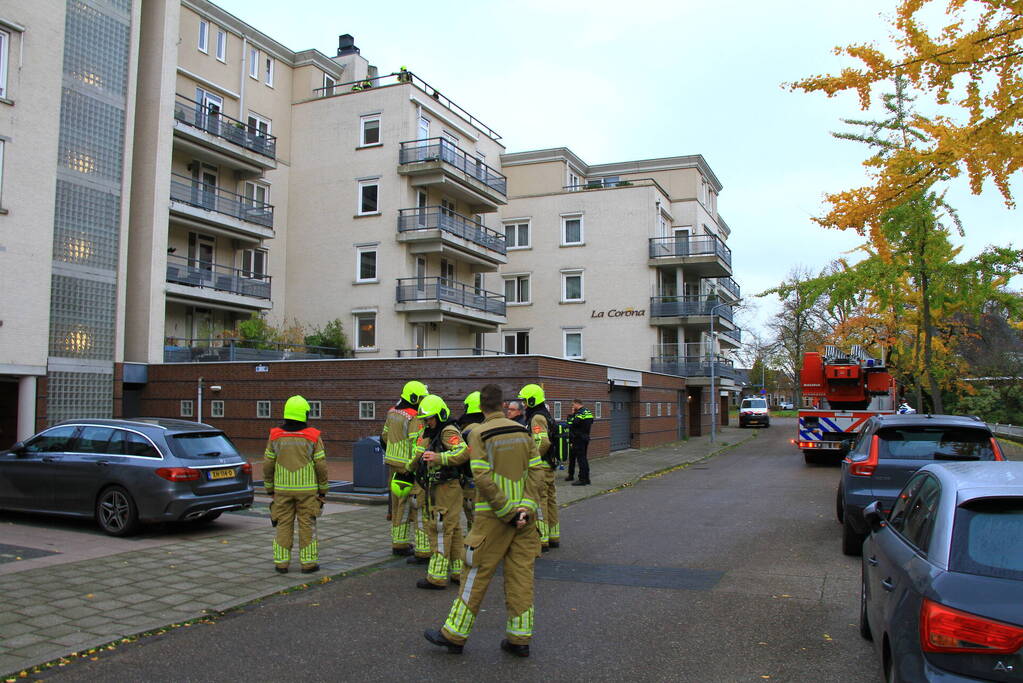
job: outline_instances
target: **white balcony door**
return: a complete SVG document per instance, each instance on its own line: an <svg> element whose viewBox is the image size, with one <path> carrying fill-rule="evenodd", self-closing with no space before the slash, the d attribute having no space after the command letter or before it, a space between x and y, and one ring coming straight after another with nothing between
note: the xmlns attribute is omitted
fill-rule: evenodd
<svg viewBox="0 0 1023 683"><path fill-rule="evenodd" d="M430 134L430 127L431 123L429 119L424 116L420 115L418 122L417 140L419 140L417 145L418 151L418 160L425 160L429 154L428 149Z"/></svg>
<svg viewBox="0 0 1023 683"><path fill-rule="evenodd" d="M201 108L200 113L201 117L200 122L202 128L215 134L219 134L220 120L220 115L223 109L223 98L219 96L201 89L197 89L197 94L196 101L200 104Z"/></svg>
<svg viewBox="0 0 1023 683"><path fill-rule="evenodd" d="M417 225L420 227L427 227L428 223L427 208L428 197L426 192L422 191L417 191Z"/></svg>

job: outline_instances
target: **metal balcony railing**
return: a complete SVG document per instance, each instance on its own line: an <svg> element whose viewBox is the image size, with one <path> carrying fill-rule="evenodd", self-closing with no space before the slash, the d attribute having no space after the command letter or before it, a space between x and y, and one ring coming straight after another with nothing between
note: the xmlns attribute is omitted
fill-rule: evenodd
<svg viewBox="0 0 1023 683"><path fill-rule="evenodd" d="M337 349L324 347L268 342L261 342L232 338L169 338L164 349L164 363L295 360L352 357L352 352L339 353Z"/></svg>
<svg viewBox="0 0 1023 683"><path fill-rule="evenodd" d="M717 286L730 294L737 299L741 298L740 287L733 278L729 277L727 278L717 278L716 280Z"/></svg>
<svg viewBox="0 0 1023 683"><path fill-rule="evenodd" d="M409 232L428 229L438 229L463 238L483 247L506 255L506 243L504 235L466 217L439 206L422 207L399 210L398 232Z"/></svg>
<svg viewBox="0 0 1023 683"><path fill-rule="evenodd" d="M182 202L195 207L208 210L273 229L274 217L274 206L223 189L180 174L172 174L170 193L172 200Z"/></svg>
<svg viewBox="0 0 1023 683"><path fill-rule="evenodd" d="M447 347L443 348L397 349L397 356L401 358L408 357L439 357L462 356L485 356L510 355L503 351L487 349L475 347Z"/></svg>
<svg viewBox="0 0 1023 683"><path fill-rule="evenodd" d="M402 142L399 154L399 165L440 160L451 165L502 195L507 195L507 181L506 177L477 158L443 138L430 138L426 139Z"/></svg>
<svg viewBox="0 0 1023 683"><path fill-rule="evenodd" d="M731 265L731 251L718 236L708 235L701 236L649 238L649 258L672 258L713 255L722 259L726 264Z"/></svg>
<svg viewBox="0 0 1023 683"><path fill-rule="evenodd" d="M248 150L276 160L276 137L231 117L213 107L199 103L178 93L175 100L174 115L175 119L195 128L238 145Z"/></svg>
<svg viewBox="0 0 1023 683"><path fill-rule="evenodd" d="M741 330L737 329L733 330L723 329L720 333L724 336L729 338L733 340L737 343L741 343Z"/></svg>
<svg viewBox="0 0 1023 683"><path fill-rule="evenodd" d="M426 277L422 278L399 278L396 290L396 299L398 303L418 301L444 301L488 313L502 316L506 315L505 295L478 289L470 285L439 277Z"/></svg>
<svg viewBox="0 0 1023 683"><path fill-rule="evenodd" d="M210 262L172 255L168 255L166 282L204 288L267 300L271 299L271 276L215 264Z"/></svg>
<svg viewBox="0 0 1023 683"><path fill-rule="evenodd" d="M721 305L722 301L718 297L691 296L653 296L650 303L651 317L710 316L715 307L717 307L713 314L731 322L733 317L732 307Z"/></svg>
<svg viewBox="0 0 1023 683"><path fill-rule="evenodd" d="M711 357L662 356L651 358L651 371L660 373L686 377L710 377L712 362ZM716 377L731 379L736 378L736 372L732 361L719 356L713 361L714 373Z"/></svg>

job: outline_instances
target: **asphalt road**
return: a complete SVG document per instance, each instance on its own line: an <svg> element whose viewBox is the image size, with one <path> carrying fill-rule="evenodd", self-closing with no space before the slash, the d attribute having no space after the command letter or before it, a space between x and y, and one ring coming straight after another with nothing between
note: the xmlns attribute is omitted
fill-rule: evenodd
<svg viewBox="0 0 1023 683"><path fill-rule="evenodd" d="M513 658L499 650L505 619L501 586L493 583L463 656L452 656L423 640L422 629L441 626L455 591L424 592L413 585L423 570L395 561L377 570L266 600L218 618L212 623L180 628L50 671L44 677L70 681L393 680L403 677L438 680L544 679L548 680L755 681L877 681L881 676L870 647L857 633L859 563L840 553L840 530L833 513L837 468L807 467L789 443L790 421L779 420L749 443L709 461L562 509L563 546L537 561L536 630L530 659Z"/></svg>

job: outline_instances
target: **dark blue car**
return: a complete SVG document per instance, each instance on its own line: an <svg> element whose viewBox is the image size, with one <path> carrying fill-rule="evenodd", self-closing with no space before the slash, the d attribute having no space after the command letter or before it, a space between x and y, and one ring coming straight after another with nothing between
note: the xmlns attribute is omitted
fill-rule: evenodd
<svg viewBox="0 0 1023 683"><path fill-rule="evenodd" d="M926 465L911 477L887 516L876 501L865 509L864 518L871 530L863 546L860 633L874 642L887 681L1023 681L1023 462L964 462Z"/></svg>

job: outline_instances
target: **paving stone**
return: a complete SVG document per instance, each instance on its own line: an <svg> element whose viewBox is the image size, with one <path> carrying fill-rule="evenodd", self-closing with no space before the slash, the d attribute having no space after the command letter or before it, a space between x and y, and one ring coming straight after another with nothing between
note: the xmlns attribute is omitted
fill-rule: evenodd
<svg viewBox="0 0 1023 683"><path fill-rule="evenodd" d="M7 638L0 642L0 646L5 650L15 650L22 647L45 641L45 637L37 633L32 632L19 635L12 638Z"/></svg>
<svg viewBox="0 0 1023 683"><path fill-rule="evenodd" d="M33 627L27 624L22 621L18 621L0 626L0 639L12 638L18 636L34 631ZM26 618L22 617L20 618L23 620Z"/></svg>
<svg viewBox="0 0 1023 683"><path fill-rule="evenodd" d="M28 619L26 623L34 627L37 631L41 631L45 632L48 628L62 624L65 624L70 620L65 617L56 613L50 613Z"/></svg>
<svg viewBox="0 0 1023 683"><path fill-rule="evenodd" d="M110 641L110 638L104 639L98 637L94 634L87 631L77 631L64 636L57 637L52 639L55 642L72 648L69 653L84 648L101 644Z"/></svg>

